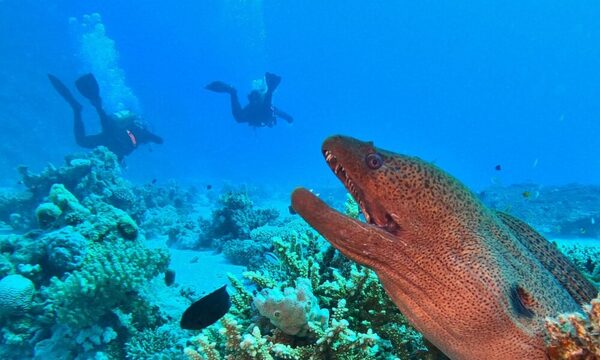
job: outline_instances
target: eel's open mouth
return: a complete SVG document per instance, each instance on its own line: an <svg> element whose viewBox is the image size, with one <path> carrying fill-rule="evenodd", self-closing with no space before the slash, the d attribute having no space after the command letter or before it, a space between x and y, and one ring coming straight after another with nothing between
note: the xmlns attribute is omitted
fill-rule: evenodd
<svg viewBox="0 0 600 360"><path fill-rule="evenodd" d="M364 216L367 223L378 226L384 230L397 236L401 229L400 225L395 221L391 215L382 209L371 208L365 198L363 190L351 179L346 170L330 150L324 149L323 154L327 163L334 173L341 181L356 201Z"/></svg>

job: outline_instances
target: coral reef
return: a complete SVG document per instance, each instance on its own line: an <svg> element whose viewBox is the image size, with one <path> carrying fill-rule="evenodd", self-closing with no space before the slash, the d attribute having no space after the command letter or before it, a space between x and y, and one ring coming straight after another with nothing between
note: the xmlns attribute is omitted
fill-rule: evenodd
<svg viewBox="0 0 600 360"><path fill-rule="evenodd" d="M182 352L183 346L181 337L168 325L164 325L155 329L146 329L135 334L125 345L125 349L127 354L127 358L133 360L144 360L183 359L185 358Z"/></svg>
<svg viewBox="0 0 600 360"><path fill-rule="evenodd" d="M310 281L304 278L297 278L295 288L288 287L282 291L278 289L264 289L257 295L253 298L253 304L261 315L267 317L273 325L284 333L290 335L301 336L305 336L309 329L309 323L313 322L326 325L329 318L329 314L328 310L319 308L318 300L312 292Z"/></svg>
<svg viewBox="0 0 600 360"><path fill-rule="evenodd" d="M23 234L1 234L0 242L0 359L93 359L126 358L128 349L152 349L142 344L154 342L146 338L147 334L169 321L147 298L143 290L153 278L164 273L169 262L169 252L163 248L149 248L135 220L124 208L141 216L146 212L144 197L152 197L153 188L140 190L119 177L120 169L115 156L102 147L91 152L67 157L66 165L60 168L49 166L39 174L32 174L23 167L21 172L28 196L21 202L14 197L5 196L17 212L9 216L22 223ZM182 345L169 344L170 350L164 349L164 354L181 353Z"/></svg>
<svg viewBox="0 0 600 360"><path fill-rule="evenodd" d="M44 229L52 226L58 219L61 215L62 211L59 207L52 203L42 203L36 208L35 213L37 221L40 227Z"/></svg>
<svg viewBox="0 0 600 360"><path fill-rule="evenodd" d="M548 353L550 359L555 360L600 359L600 295L588 305L584 306L584 314L577 313L567 314L563 314L554 319L548 319L546 323L546 327L549 338Z"/></svg>
<svg viewBox="0 0 600 360"><path fill-rule="evenodd" d="M552 186L545 187L532 184L521 184L504 187L493 187L479 193L481 199L492 208L507 212L527 222L545 235L555 237L600 237L600 186L580 185Z"/></svg>
<svg viewBox="0 0 600 360"><path fill-rule="evenodd" d="M123 241L117 241L108 247L104 245L94 243L89 245L88 254L81 268L70 274L63 280L53 278L51 284L43 290L48 294L48 308L56 314L58 322L78 327L90 326L100 321L101 317L128 299L136 289L140 287L153 277L165 271L168 264L168 254L158 251L148 249L139 243L134 243Z"/></svg>
<svg viewBox="0 0 600 360"><path fill-rule="evenodd" d="M248 239L252 230L268 224L273 221L278 217L278 212L273 209L255 209L251 200L246 192L236 191L230 191L221 195L219 199L219 208L213 211L211 221L204 221L202 225L205 229L205 238L214 248L221 249L222 243L233 239Z"/></svg>
<svg viewBox="0 0 600 360"><path fill-rule="evenodd" d="M191 359L360 359L425 358L431 354L419 333L410 326L385 293L375 274L366 268L357 266L342 256L302 221L285 222L285 227L258 227L252 235L259 241L270 237L275 262L256 271L245 272L244 276L259 292L253 295L238 279L230 278L236 293L232 295L232 310L221 321L222 326L214 325L191 339L184 353ZM356 204L348 202L346 208L348 213L357 216Z"/></svg>
<svg viewBox="0 0 600 360"><path fill-rule="evenodd" d="M42 244L46 244L46 263L48 266L48 272L54 274L62 274L79 268L83 261L87 251L88 240L71 226L67 226L58 230L47 233L40 238Z"/></svg>
<svg viewBox="0 0 600 360"><path fill-rule="evenodd" d="M563 244L559 245L559 250L566 255L569 259L578 269L585 276L600 289L600 247L596 246L586 246L575 243L571 244Z"/></svg>
<svg viewBox="0 0 600 360"><path fill-rule="evenodd" d="M32 299L35 291L35 287L32 281L27 278L17 274L13 275L8 275L0 280L0 317L15 315L18 315L29 310L32 305Z"/></svg>

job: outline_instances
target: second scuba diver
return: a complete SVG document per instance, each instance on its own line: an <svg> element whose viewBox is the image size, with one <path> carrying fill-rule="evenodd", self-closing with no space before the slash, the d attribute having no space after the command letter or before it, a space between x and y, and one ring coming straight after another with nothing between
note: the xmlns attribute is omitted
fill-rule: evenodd
<svg viewBox="0 0 600 360"><path fill-rule="evenodd" d="M55 76L48 74L48 78L55 89L67 102L73 110L74 116L74 128L75 140L79 146L87 148L94 148L98 146L104 146L117 155L120 161L126 156L132 153L139 145L152 142L159 144L163 144L163 139L147 130L143 125L136 121L137 117L128 111L121 111L109 116L102 107L102 100L99 94L99 86L93 74L86 74L77 79L75 84L80 93L89 100L99 116L102 130L99 134L91 135L86 135L82 115L82 106L74 97L67 87Z"/></svg>
<svg viewBox="0 0 600 360"><path fill-rule="evenodd" d="M248 125L256 127L265 127L263 126L273 127L276 123L276 117L284 119L289 123L293 123L293 117L272 105L272 97L273 93L281 81L281 77L268 72L264 74L267 87L266 91L254 90L248 94L249 103L243 108L241 107L236 89L232 86L221 81L216 81L212 82L204 87L208 90L219 93L228 93L230 97L232 114L237 122L242 123L248 123Z"/></svg>

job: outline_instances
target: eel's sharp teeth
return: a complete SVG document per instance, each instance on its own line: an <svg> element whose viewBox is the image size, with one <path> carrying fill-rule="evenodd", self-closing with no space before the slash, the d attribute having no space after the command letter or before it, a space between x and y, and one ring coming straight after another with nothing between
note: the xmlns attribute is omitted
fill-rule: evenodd
<svg viewBox="0 0 600 360"><path fill-rule="evenodd" d="M333 155L329 152L327 152L326 155L326 161L329 162L330 162L333 157Z"/></svg>

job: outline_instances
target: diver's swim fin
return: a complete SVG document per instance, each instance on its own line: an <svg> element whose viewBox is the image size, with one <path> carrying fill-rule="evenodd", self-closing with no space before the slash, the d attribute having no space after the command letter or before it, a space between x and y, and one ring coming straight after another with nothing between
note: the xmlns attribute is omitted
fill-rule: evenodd
<svg viewBox="0 0 600 360"><path fill-rule="evenodd" d="M267 84L268 88L268 90L273 91L277 88L281 81L281 77L272 73L266 72L265 75L265 80Z"/></svg>
<svg viewBox="0 0 600 360"><path fill-rule="evenodd" d="M67 101L74 110L81 110L81 104L74 98L72 94L66 86L55 76L49 73L47 76L55 90Z"/></svg>
<svg viewBox="0 0 600 360"><path fill-rule="evenodd" d="M205 86L205 89L215 92L220 93L232 93L235 89L230 85L224 82L220 81L213 81Z"/></svg>
<svg viewBox="0 0 600 360"><path fill-rule="evenodd" d="M97 82L93 74L89 73L89 74L84 75L77 79L75 83L77 88L81 94L85 97L90 100L91 103L95 106L100 105L101 101L99 93L99 87Z"/></svg>

